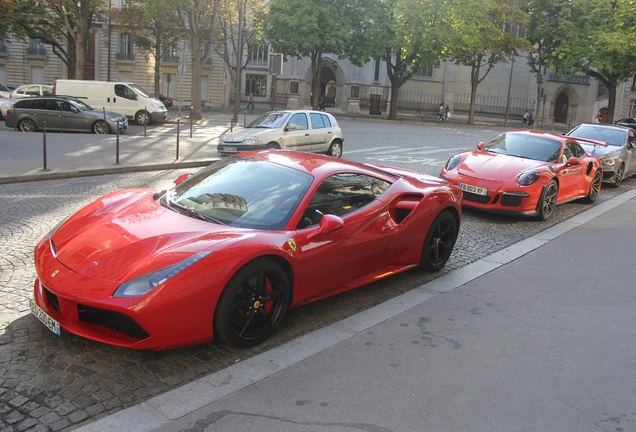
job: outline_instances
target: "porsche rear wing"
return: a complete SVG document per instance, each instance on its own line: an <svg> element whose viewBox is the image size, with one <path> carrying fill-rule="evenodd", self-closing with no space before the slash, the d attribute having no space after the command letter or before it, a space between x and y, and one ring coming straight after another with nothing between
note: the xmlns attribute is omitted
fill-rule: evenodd
<svg viewBox="0 0 636 432"><path fill-rule="evenodd" d="M610 144L606 141L595 140L593 139L582 138L571 136L567 137L572 138L584 144L590 144L594 146L594 150L592 152L592 156L594 156L595 151L598 145L599 146L606 147Z"/></svg>

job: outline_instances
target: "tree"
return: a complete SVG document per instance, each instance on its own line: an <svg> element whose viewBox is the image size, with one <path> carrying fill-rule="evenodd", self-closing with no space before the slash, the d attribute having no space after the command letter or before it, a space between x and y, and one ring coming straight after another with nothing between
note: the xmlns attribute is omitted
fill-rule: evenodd
<svg viewBox="0 0 636 432"><path fill-rule="evenodd" d="M312 107L317 110L321 94L321 81L323 54L330 53L338 55L343 52L349 37L349 29L345 16L345 0L271 0L269 4L269 10L265 20L265 35L275 51L298 58L309 57L311 61L312 85Z"/></svg>
<svg viewBox="0 0 636 432"><path fill-rule="evenodd" d="M461 0L454 3L453 18L453 28L455 29L449 42L450 57L458 64L466 65L470 68L471 93L468 124L474 123L475 105L478 85L485 79L495 64L506 61L516 55L518 48L525 47L526 41L514 34L511 30L515 25L523 22L524 13L510 0L484 0L477 2L470 0Z"/></svg>
<svg viewBox="0 0 636 432"><path fill-rule="evenodd" d="M633 2L626 0L571 0L571 14L572 24L568 37L568 43L560 46L557 50L557 54L559 62L557 72L566 73L574 71L581 71L597 79L607 87L609 96L606 121L612 124L616 105L616 91L620 83L632 77L636 72L636 11L633 6Z"/></svg>
<svg viewBox="0 0 636 432"><path fill-rule="evenodd" d="M121 9L114 9L112 15L115 20L117 29L132 34L137 49L154 59L154 95L159 98L161 79L161 58L167 48L174 48L177 42L182 36L181 28L177 23L178 18L173 3L169 0L149 0L142 2L135 0L125 0L124 5Z"/></svg>
<svg viewBox="0 0 636 432"><path fill-rule="evenodd" d="M438 66L445 53L445 43L451 31L448 19L449 9L448 2L444 0L354 0L349 3L348 16L352 27L350 43L346 55L355 64L362 64L373 58L385 60L391 87L391 95L388 119L397 119L400 88L410 79L424 68Z"/></svg>
<svg viewBox="0 0 636 432"><path fill-rule="evenodd" d="M240 108L241 81L240 79L242 70L247 66L248 56L242 55L247 52L249 47L255 44L260 37L259 29L263 19L265 5L263 0L221 0L217 28L214 39L213 48L226 64L229 71L234 90L234 121L237 121Z"/></svg>
<svg viewBox="0 0 636 432"><path fill-rule="evenodd" d="M216 21L218 14L220 0L178 0L176 9L183 29L188 38L190 47L192 68L191 97L192 108L191 117L195 120L200 120L202 117L201 102L201 79L203 62L210 56L213 42Z"/></svg>
<svg viewBox="0 0 636 432"><path fill-rule="evenodd" d="M105 0L44 0L37 2L26 0L5 1L0 2L0 12L8 30L21 39L37 39L51 46L55 55L59 57L66 65L69 77L82 78L84 73L85 53L87 44L90 34L92 24L102 12L104 8Z"/></svg>
<svg viewBox="0 0 636 432"><path fill-rule="evenodd" d="M572 33L572 28L570 0L529 0L525 9L528 15L528 22L526 29L525 36L531 46L527 59L529 65L536 78L537 90L535 113L539 113L541 104L543 79L546 69L555 69L558 62L556 56L557 48L568 41L568 34Z"/></svg>

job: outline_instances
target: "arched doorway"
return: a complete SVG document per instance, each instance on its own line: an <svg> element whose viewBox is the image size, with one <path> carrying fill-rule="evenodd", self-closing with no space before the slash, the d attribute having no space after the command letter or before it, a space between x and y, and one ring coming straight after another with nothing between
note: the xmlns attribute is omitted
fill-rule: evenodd
<svg viewBox="0 0 636 432"><path fill-rule="evenodd" d="M325 107L334 107L336 102L336 97L337 83L336 76L333 70L328 66L323 66L321 72L320 94L324 97ZM313 90L313 82L311 87Z"/></svg>
<svg viewBox="0 0 636 432"><path fill-rule="evenodd" d="M554 114L554 123L567 123L568 119L569 98L565 92L561 92L558 96L555 103Z"/></svg>

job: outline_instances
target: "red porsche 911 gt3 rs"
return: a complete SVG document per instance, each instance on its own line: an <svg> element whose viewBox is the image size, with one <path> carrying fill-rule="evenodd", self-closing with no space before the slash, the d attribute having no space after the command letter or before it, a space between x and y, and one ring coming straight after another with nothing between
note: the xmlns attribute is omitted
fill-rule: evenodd
<svg viewBox="0 0 636 432"><path fill-rule="evenodd" d="M463 205L498 213L514 213L527 216L536 216L541 220L547 220L553 212L556 205L582 198L592 204L597 198L601 187L602 175L601 163L598 158L588 155L575 138L534 131L512 131L501 134L487 144L479 143L476 150L460 153L450 158L439 175L464 190Z"/></svg>
<svg viewBox="0 0 636 432"><path fill-rule="evenodd" d="M444 180L402 169L356 164L327 156L287 151L254 151L217 161L168 190L133 189L112 193L84 207L54 228L35 248L35 265L37 272L31 309L49 328L59 334L66 331L99 342L136 349L164 350L218 339L237 346L250 346L264 341L277 328L287 310L419 266L428 271L440 270L449 259L457 238L461 215L461 190Z"/></svg>

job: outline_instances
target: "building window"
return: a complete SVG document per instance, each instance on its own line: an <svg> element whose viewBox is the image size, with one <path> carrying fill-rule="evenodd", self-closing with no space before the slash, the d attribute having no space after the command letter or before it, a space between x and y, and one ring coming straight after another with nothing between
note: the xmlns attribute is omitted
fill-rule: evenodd
<svg viewBox="0 0 636 432"><path fill-rule="evenodd" d="M255 74L246 74L245 95L249 95L251 93L255 96L267 96L267 75Z"/></svg>
<svg viewBox="0 0 636 432"><path fill-rule="evenodd" d="M41 41L38 39L30 39L29 43L29 47L27 49L27 54L32 55L45 55L46 53L45 49L42 45Z"/></svg>
<svg viewBox="0 0 636 432"><path fill-rule="evenodd" d="M0 53L2 53L6 54L7 52L7 50L6 41L4 37L0 37Z"/></svg>
<svg viewBox="0 0 636 432"><path fill-rule="evenodd" d="M299 82L297 81L291 81L290 84L290 93L293 94L298 94L299 92Z"/></svg>
<svg viewBox="0 0 636 432"><path fill-rule="evenodd" d="M134 60L133 51L133 43L132 36L127 33L119 33L119 50L117 54L117 59L124 60Z"/></svg>
<svg viewBox="0 0 636 432"><path fill-rule="evenodd" d="M248 47L248 62L251 63L267 64L269 52L269 45L265 44L253 44Z"/></svg>
<svg viewBox="0 0 636 432"><path fill-rule="evenodd" d="M636 117L636 99L632 99L630 102L629 115L629 117Z"/></svg>
<svg viewBox="0 0 636 432"><path fill-rule="evenodd" d="M351 90L350 97L356 99L360 98L359 97L359 86L351 86Z"/></svg>
<svg viewBox="0 0 636 432"><path fill-rule="evenodd" d="M433 67L423 67L422 70L415 76L422 78L433 78Z"/></svg>

